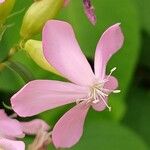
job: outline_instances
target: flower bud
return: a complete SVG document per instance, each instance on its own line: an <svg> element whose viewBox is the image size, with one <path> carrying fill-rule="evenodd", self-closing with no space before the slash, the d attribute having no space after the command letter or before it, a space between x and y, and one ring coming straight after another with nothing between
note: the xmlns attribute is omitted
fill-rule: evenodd
<svg viewBox="0 0 150 150"><path fill-rule="evenodd" d="M15 0L6 0L2 3L0 3L0 24L3 24L5 21L7 17L10 13L14 6L15 2Z"/></svg>
<svg viewBox="0 0 150 150"><path fill-rule="evenodd" d="M20 34L23 39L28 39L34 35L39 33L42 29L47 20L52 19L58 12L63 6L64 2L64 0L37 0L30 6L25 15L23 19L23 21L21 29Z"/></svg>
<svg viewBox="0 0 150 150"><path fill-rule="evenodd" d="M34 61L35 62L42 68L46 70L54 73L60 75L56 70L56 69L51 66L47 61L44 56L42 47L42 43L41 41L33 40L28 40L25 44L24 50L25 48L25 50L30 56Z"/></svg>

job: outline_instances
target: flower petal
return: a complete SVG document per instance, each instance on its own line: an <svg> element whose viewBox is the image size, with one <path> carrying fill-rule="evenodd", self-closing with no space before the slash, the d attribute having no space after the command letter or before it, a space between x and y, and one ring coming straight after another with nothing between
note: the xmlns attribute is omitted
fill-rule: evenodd
<svg viewBox="0 0 150 150"><path fill-rule="evenodd" d="M74 84L65 82L50 80L34 80L36 81L32 81L27 84L17 93L11 98L11 102L13 110L19 115L24 117L27 116L32 116L44 111L63 105L77 101L75 100L86 96L89 91L88 90L86 87L82 87Z"/></svg>
<svg viewBox="0 0 150 150"><path fill-rule="evenodd" d="M28 134L33 135L31 134L35 135L33 134L38 134L38 133L40 130L47 131L51 128L50 127L47 123L40 119L36 119L28 122L20 122L22 129L25 134Z"/></svg>
<svg viewBox="0 0 150 150"><path fill-rule="evenodd" d="M102 111L106 108L106 104L102 101L99 102L95 104L92 104L93 109L95 109L97 111ZM107 103L108 98L105 98L105 102Z"/></svg>
<svg viewBox="0 0 150 150"><path fill-rule="evenodd" d="M8 138L16 138L16 137L20 138L24 137L24 135L21 128L20 123L15 119L9 119L5 120L0 120L0 136Z"/></svg>
<svg viewBox="0 0 150 150"><path fill-rule="evenodd" d="M105 83L104 88L111 90L113 90L117 89L118 85L118 81L114 76L110 76L108 82Z"/></svg>
<svg viewBox="0 0 150 150"><path fill-rule="evenodd" d="M110 76L108 82L105 83L104 88L105 88L109 90L115 90L118 86L118 82L116 78L112 76ZM93 109L95 109L97 111L103 111L106 107L105 103L102 101L98 102L100 103L94 104L92 105ZM105 98L105 102L108 103L108 98L109 97Z"/></svg>
<svg viewBox="0 0 150 150"><path fill-rule="evenodd" d="M108 61L115 52L116 52L122 47L124 39L121 29L119 25L121 24L119 23L116 24L110 27L104 32L97 45L95 56L95 72L96 76L100 79L103 79L105 75L106 65Z"/></svg>
<svg viewBox="0 0 150 150"><path fill-rule="evenodd" d="M0 149L3 148L1 149L8 150L25 150L25 144L21 141L16 141L2 138L0 138Z"/></svg>
<svg viewBox="0 0 150 150"><path fill-rule="evenodd" d="M0 120L4 119L8 119L8 117L4 110L2 109L0 109Z"/></svg>
<svg viewBox="0 0 150 150"><path fill-rule="evenodd" d="M61 117L54 127L53 131L52 132L52 140L56 148L68 148L72 146L77 143L82 135L83 131L83 129L85 118L87 114L89 107L86 106L85 103L81 103L79 104L78 104L74 107L71 109Z"/></svg>
<svg viewBox="0 0 150 150"><path fill-rule="evenodd" d="M89 64L86 58L80 49L80 48L74 34L72 27L68 23L61 21L52 20L47 22L43 30L42 43L43 41L44 54L48 62L65 77L71 81L79 85L90 85L95 81L95 77Z"/></svg>

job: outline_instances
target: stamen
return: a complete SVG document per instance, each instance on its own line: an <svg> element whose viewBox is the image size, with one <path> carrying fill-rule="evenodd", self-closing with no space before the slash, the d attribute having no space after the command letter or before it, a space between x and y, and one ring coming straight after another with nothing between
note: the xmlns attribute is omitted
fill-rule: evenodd
<svg viewBox="0 0 150 150"><path fill-rule="evenodd" d="M103 97L107 97L109 95L105 93L100 90L96 90L98 94L102 95Z"/></svg>
<svg viewBox="0 0 150 150"><path fill-rule="evenodd" d="M111 107L109 106L108 105L104 99L101 95L99 95L101 99L109 110L110 111L111 111Z"/></svg>
<svg viewBox="0 0 150 150"><path fill-rule="evenodd" d="M110 73L112 74L117 68L115 67L111 69Z"/></svg>
<svg viewBox="0 0 150 150"><path fill-rule="evenodd" d="M111 92L115 93L120 93L122 91L120 90L115 90Z"/></svg>
<svg viewBox="0 0 150 150"><path fill-rule="evenodd" d="M90 91L88 95L87 96L87 97L79 99L76 100L76 103L79 104L81 102L85 101L86 105L91 106L93 102L93 104L95 104L99 103L101 101L103 102L105 106L110 110L108 111L111 111L111 107L107 104L106 100L108 96L111 92L114 93L119 93L122 91L118 90L113 90L105 88L104 87L105 83L109 81L109 78L111 75L116 69L116 67L112 68L109 75L102 81L98 82L98 83L93 85L90 89Z"/></svg>
<svg viewBox="0 0 150 150"><path fill-rule="evenodd" d="M111 69L109 74L106 79L107 80L117 68L115 67Z"/></svg>

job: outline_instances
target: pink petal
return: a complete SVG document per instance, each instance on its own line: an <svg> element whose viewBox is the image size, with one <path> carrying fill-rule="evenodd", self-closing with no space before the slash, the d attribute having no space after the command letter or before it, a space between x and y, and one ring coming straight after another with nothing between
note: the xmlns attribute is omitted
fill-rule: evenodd
<svg viewBox="0 0 150 150"><path fill-rule="evenodd" d="M109 60L114 53L116 52L122 47L124 39L121 29L119 25L121 25L118 23L110 27L104 32L97 45L95 56L95 73L98 78L103 79L105 75L106 65Z"/></svg>
<svg viewBox="0 0 150 150"><path fill-rule="evenodd" d="M13 119L8 119L6 120L0 120L0 136L10 138L14 138L18 137L19 138L24 137L24 135L21 128L20 124L17 120Z"/></svg>
<svg viewBox="0 0 150 150"><path fill-rule="evenodd" d="M52 20L47 22L44 28L43 33L43 41L44 54L48 62L65 77L71 81L79 85L91 85L95 81L95 77L89 64L86 58L80 49L72 28L68 23L61 21Z"/></svg>
<svg viewBox="0 0 150 150"><path fill-rule="evenodd" d="M105 83L104 88L111 90L115 90L118 86L118 82L116 78L112 76L110 76L109 79L109 81ZM98 102L100 103L94 104L91 106L97 111L103 111L106 107L106 106L103 101ZM105 99L106 103L108 102L108 98Z"/></svg>
<svg viewBox="0 0 150 150"><path fill-rule="evenodd" d="M68 148L72 146L78 142L81 137L83 133L83 129L85 118L87 114L89 107L86 106L85 103L80 103L71 109L61 117L54 127L53 131L52 132L52 140L56 148Z"/></svg>
<svg viewBox="0 0 150 150"><path fill-rule="evenodd" d="M21 141L15 141L7 139L1 138L0 139L0 149L3 148L1 149L8 150L25 150L25 144Z"/></svg>
<svg viewBox="0 0 150 150"><path fill-rule="evenodd" d="M104 88L111 90L113 90L117 89L118 85L118 81L114 76L110 76L108 82L105 83Z"/></svg>
<svg viewBox="0 0 150 150"><path fill-rule="evenodd" d="M95 109L97 111L103 111L106 107L106 106L103 101L101 101L95 104L92 104L93 109ZM105 101L107 104L108 100L107 102L108 99L106 97Z"/></svg>
<svg viewBox="0 0 150 150"><path fill-rule="evenodd" d="M38 134L38 133L40 130L47 131L51 128L50 127L47 123L42 120L38 119L33 120L28 122L20 122L20 123L22 127L23 132L26 134L32 134L30 135L34 134L32 135L37 134Z"/></svg>
<svg viewBox="0 0 150 150"><path fill-rule="evenodd" d="M2 109L0 109L0 120L4 119L8 119L8 117L4 110Z"/></svg>
<svg viewBox="0 0 150 150"><path fill-rule="evenodd" d="M86 96L88 92L88 89L85 87L83 87L70 83L58 81L48 80L34 80L36 81L32 81L27 84L17 93L11 98L11 102L13 110L19 115L24 117L27 116L32 116L47 110L63 105L77 101L75 100Z"/></svg>

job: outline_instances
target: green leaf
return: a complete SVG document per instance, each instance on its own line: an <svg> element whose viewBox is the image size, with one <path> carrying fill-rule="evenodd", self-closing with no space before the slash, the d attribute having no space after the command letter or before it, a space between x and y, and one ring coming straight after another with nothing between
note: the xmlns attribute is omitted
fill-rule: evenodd
<svg viewBox="0 0 150 150"><path fill-rule="evenodd" d="M82 150L84 149L89 150L93 149L94 150L99 150L97 149L104 150L143 150L147 150L147 148L145 144L141 138L132 131L129 129L123 126L109 122L97 122L95 119L95 122L93 122L89 123L85 130L85 132L80 142L73 148L70 149L73 150Z"/></svg>
<svg viewBox="0 0 150 150"><path fill-rule="evenodd" d="M4 68L4 69L0 71L0 90L5 91L14 91L22 87L24 83L24 82L17 73L13 71L9 68Z"/></svg>
<svg viewBox="0 0 150 150"><path fill-rule="evenodd" d="M128 110L124 119L123 122L124 123L135 131L142 137L143 137L149 146L150 148L150 121L149 117L150 111L149 107L150 105L150 91L145 89L139 88L139 84L136 88L136 86L132 86L130 90L129 94L127 98Z"/></svg>
<svg viewBox="0 0 150 150"><path fill-rule="evenodd" d="M145 31L146 30L150 35L150 14L149 16L150 12L150 1L148 0L141 0L143 1L139 0L134 0L136 6L138 11L139 11L139 20L141 21L141 25Z"/></svg>
<svg viewBox="0 0 150 150"><path fill-rule="evenodd" d="M149 52L150 46L149 42L150 40L150 34L148 34L144 32L142 35L143 35L142 38L143 36L142 41L142 45L141 50L140 61L139 63L142 67L142 65L148 68L150 68L150 50Z"/></svg>
<svg viewBox="0 0 150 150"><path fill-rule="evenodd" d="M4 34L3 35L2 39L0 42L0 61L1 61L6 58L7 54L11 47L12 47L18 42L19 38L19 33L20 27L22 20L23 14L26 12L24 11L21 13L19 13L13 16L14 17L9 17L9 18L6 23L6 25L11 25L11 27L7 28ZM24 84L23 80L19 77L17 73L15 73L11 70L7 68L6 69L0 70L0 89L2 90L11 91L15 91L19 89ZM26 8L27 9L31 2L31 0L27 0L25 1L16 1L15 7L14 8L10 15L23 9L24 8Z"/></svg>

